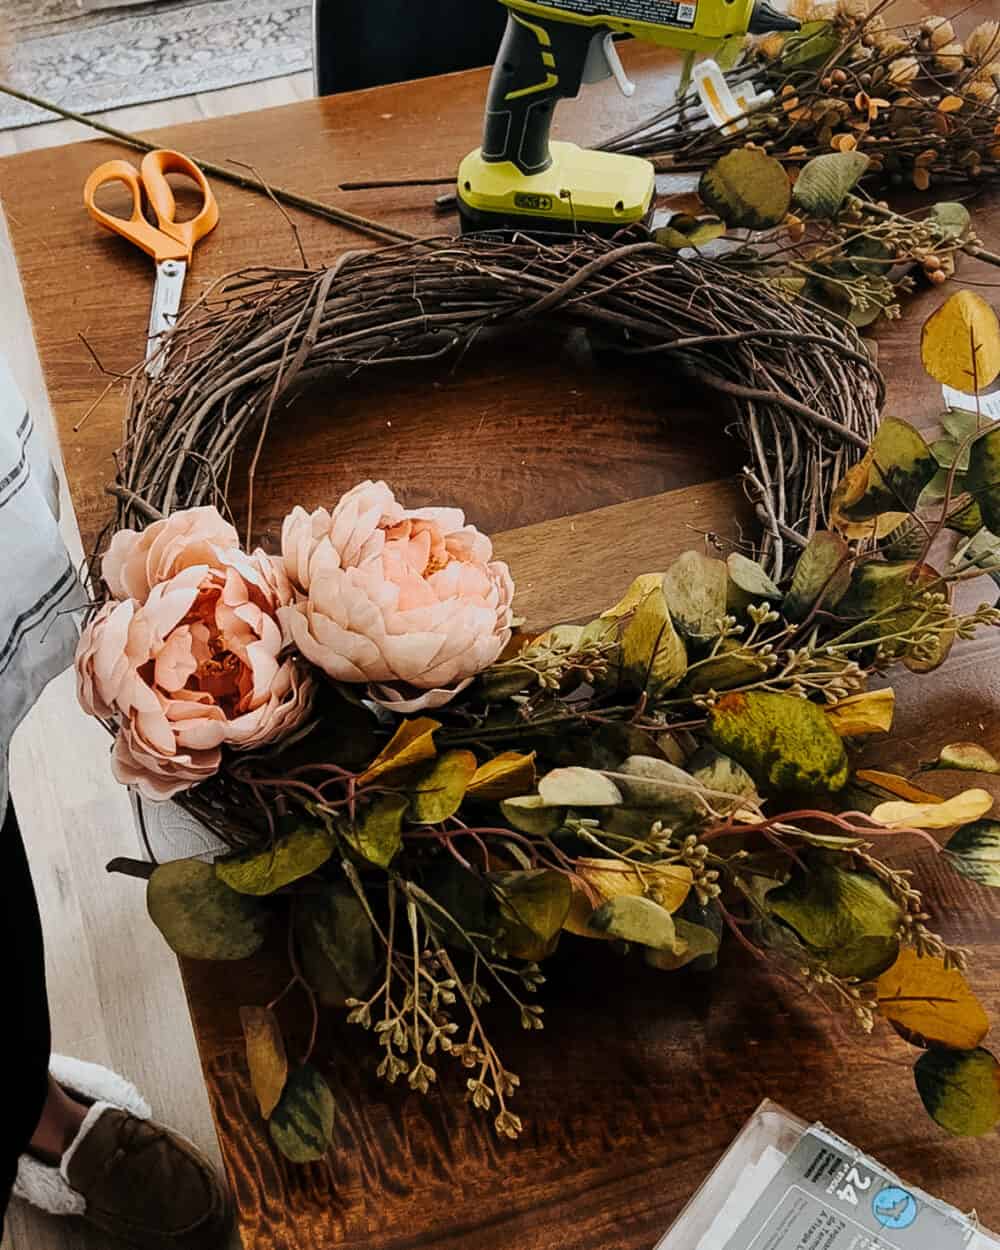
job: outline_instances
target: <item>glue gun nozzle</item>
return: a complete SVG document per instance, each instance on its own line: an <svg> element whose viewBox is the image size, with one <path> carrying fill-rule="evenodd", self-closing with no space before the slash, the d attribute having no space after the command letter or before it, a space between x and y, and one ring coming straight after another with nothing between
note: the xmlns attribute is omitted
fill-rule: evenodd
<svg viewBox="0 0 1000 1250"><path fill-rule="evenodd" d="M757 0L749 28L751 34L759 35L774 32L794 32L801 29L801 23L796 19L778 10L767 0Z"/></svg>

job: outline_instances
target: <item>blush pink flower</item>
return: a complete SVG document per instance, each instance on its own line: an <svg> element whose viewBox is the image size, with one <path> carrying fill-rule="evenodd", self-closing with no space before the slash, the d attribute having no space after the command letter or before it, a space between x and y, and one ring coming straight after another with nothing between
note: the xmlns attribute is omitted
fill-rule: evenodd
<svg viewBox="0 0 1000 1250"><path fill-rule="evenodd" d="M215 507L205 506L178 511L164 519L153 523L141 532L125 529L114 534L102 561L102 575L113 597L120 600L131 599L144 604L151 589L185 568L197 565L215 565L220 552L231 553L239 549L239 537L234 527L224 519Z"/></svg>
<svg viewBox="0 0 1000 1250"><path fill-rule="evenodd" d="M373 698L393 710L404 713L444 705L499 656L511 634L513 584L506 564L494 560L491 541L466 521L461 510L444 508L404 510L385 483L367 481L348 492L331 512L322 508L310 514L297 507L285 520L282 532L283 569L302 597L277 612L286 635L306 658L337 681L370 683Z"/></svg>
<svg viewBox="0 0 1000 1250"><path fill-rule="evenodd" d="M213 775L221 765L223 746L248 750L281 739L302 722L310 707L315 684L304 665L294 657L282 658L283 640L275 614L292 593L280 565L261 551L249 556L234 547L225 549L204 538L200 522L185 530L183 521L172 526L166 550L157 551L157 537L147 543L144 534L119 543L108 584L145 593L105 605L85 627L76 656L79 701L87 712L117 723L113 768L117 779L153 799L166 799ZM204 562L188 564L184 543L176 537L186 531ZM147 586L149 578L167 570L166 579Z"/></svg>

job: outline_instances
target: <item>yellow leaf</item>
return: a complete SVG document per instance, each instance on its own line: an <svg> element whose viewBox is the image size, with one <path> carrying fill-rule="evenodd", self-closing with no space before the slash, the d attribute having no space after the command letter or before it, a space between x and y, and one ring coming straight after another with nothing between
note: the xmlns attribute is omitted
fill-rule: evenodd
<svg viewBox="0 0 1000 1250"><path fill-rule="evenodd" d="M402 722L388 744L358 779L359 785L365 785L378 778L386 778L390 775L432 758L437 754L433 738L435 731L440 728L440 723L430 718L421 717Z"/></svg>
<svg viewBox="0 0 1000 1250"><path fill-rule="evenodd" d="M950 95L942 99L937 109L943 113L952 113L960 111L964 106L964 101L960 96Z"/></svg>
<svg viewBox="0 0 1000 1250"><path fill-rule="evenodd" d="M286 1084L289 1068L284 1043L277 1018L273 1010L264 1007L247 1006L239 1008L252 1087L264 1119L269 1119L280 1099Z"/></svg>
<svg viewBox="0 0 1000 1250"><path fill-rule="evenodd" d="M871 814L873 819L889 827L913 827L923 829L943 829L980 819L992 809L994 800L988 792L980 789L971 789L942 803L932 804L917 804L900 801L894 801L881 804Z"/></svg>
<svg viewBox="0 0 1000 1250"><path fill-rule="evenodd" d="M861 769L855 775L857 780L863 783L872 785L909 802L921 804L940 804L945 802L944 797L920 788L899 775L874 769Z"/></svg>
<svg viewBox="0 0 1000 1250"><path fill-rule="evenodd" d="M895 703L895 692L890 688L880 691L866 692L844 699L824 710L836 733L842 738L877 733L888 733L892 727Z"/></svg>
<svg viewBox="0 0 1000 1250"><path fill-rule="evenodd" d="M991 306L981 296L970 290L961 290L949 298L945 303L925 324L922 336L922 356L925 369L937 381L966 393L986 390L1000 375L1000 322Z"/></svg>
<svg viewBox="0 0 1000 1250"><path fill-rule="evenodd" d="M846 511L861 500L868 491L875 457L874 448L870 448L860 462L850 468L838 484L831 498L830 519L831 528L851 540L879 540L894 532L903 522L909 520L909 514L904 512L885 512L871 519L854 521L846 516Z"/></svg>
<svg viewBox="0 0 1000 1250"><path fill-rule="evenodd" d="M514 751L507 751L478 767L466 791L468 796L486 800L500 800L533 792L535 785L535 753L525 754Z"/></svg>
<svg viewBox="0 0 1000 1250"><path fill-rule="evenodd" d="M626 616L633 612L652 591L662 585L664 573L648 573L641 575L634 580L625 595L619 602L602 613L600 619L605 620L616 620Z"/></svg>
<svg viewBox="0 0 1000 1250"><path fill-rule="evenodd" d="M905 1039L919 1046L937 1045L962 1050L973 1050L980 1044L989 1030L990 1022L984 1009L958 969L946 967L943 959L928 956L920 957L914 949L907 947L902 950L896 963L877 982L877 1000L880 1014L889 1019Z"/></svg>
<svg viewBox="0 0 1000 1250"><path fill-rule="evenodd" d="M623 895L641 896L648 893L669 912L674 912L684 903L693 884L693 876L689 868L676 865L651 865L643 868L641 873L633 866L618 860L593 858L577 859L577 873L590 888L594 896L593 902L583 890L574 890L571 906L563 928L572 934L593 938L602 936L589 928L588 922L595 909L611 899Z"/></svg>

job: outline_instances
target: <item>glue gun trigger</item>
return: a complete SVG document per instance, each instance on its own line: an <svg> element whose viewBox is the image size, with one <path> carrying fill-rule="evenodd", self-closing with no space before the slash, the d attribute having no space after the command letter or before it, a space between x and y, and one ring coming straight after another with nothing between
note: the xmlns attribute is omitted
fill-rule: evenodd
<svg viewBox="0 0 1000 1250"><path fill-rule="evenodd" d="M635 84L628 78L617 51L612 32L597 33L590 44L582 78L584 83L595 83L613 77L625 98L632 98L636 89Z"/></svg>

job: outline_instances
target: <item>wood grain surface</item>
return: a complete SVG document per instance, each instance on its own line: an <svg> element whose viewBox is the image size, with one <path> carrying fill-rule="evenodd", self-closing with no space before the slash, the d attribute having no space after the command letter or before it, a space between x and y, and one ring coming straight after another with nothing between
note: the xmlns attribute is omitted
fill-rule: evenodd
<svg viewBox="0 0 1000 1250"><path fill-rule="evenodd" d="M331 1019L323 1049L340 1104L338 1144L325 1164L295 1170L277 1158L254 1112L240 1042L238 1006L267 1001L284 980L277 950L240 966L184 965L188 995L246 1250L460 1250L649 1250L763 1096L825 1122L920 1185L1000 1226L999 1143L948 1140L921 1113L910 1074L913 1052L886 1032L860 1043L810 1001L730 949L713 978L659 975L567 941L544 989L548 1031L531 1037L497 1024L512 1067L522 1075L526 1136L517 1144L500 1144L449 1083L430 1102L377 1085L369 1037ZM722 434L730 415L715 399L681 388L666 369L610 366L578 339L533 335L473 353L452 374L403 376L368 387L314 392L286 414L271 440L257 498L265 538L292 502L325 503L364 476L387 476L411 504L455 503L492 531L519 581L519 606L533 625L584 615L608 603L635 573L659 566L707 533L735 534L748 524L744 500L732 480L741 449ZM76 431L105 382L79 337L80 333L111 372L130 366L141 348L152 276L145 259L89 223L78 190L94 163L125 152L101 142L0 160L0 182L85 542L110 514L103 488L120 435L121 397L114 390ZM160 142L209 159L252 161L266 177L425 235L454 227L434 220L427 190L344 194L338 183L366 176L446 174L478 138L485 76L473 73L164 130ZM911 766L946 742L974 736L1000 751L1000 645L992 640L964 646L934 678L901 682L898 734L871 758ZM998 897L944 872L932 853L921 852L915 862L947 936L976 947L973 981L994 1015L1000 1014ZM223 224L196 255L191 292L241 265L296 263L288 227L265 201L219 185ZM640 85L639 101L626 105L607 83L558 113L561 133L589 142L667 100L673 87L662 56L643 48L624 50ZM930 423L941 399L919 369L916 326L944 296L927 290L879 342L894 413ZM298 217L309 259L319 264L360 243L356 236ZM1000 196L976 200L981 235L1000 245ZM941 774L942 792L959 788L962 779Z"/></svg>

